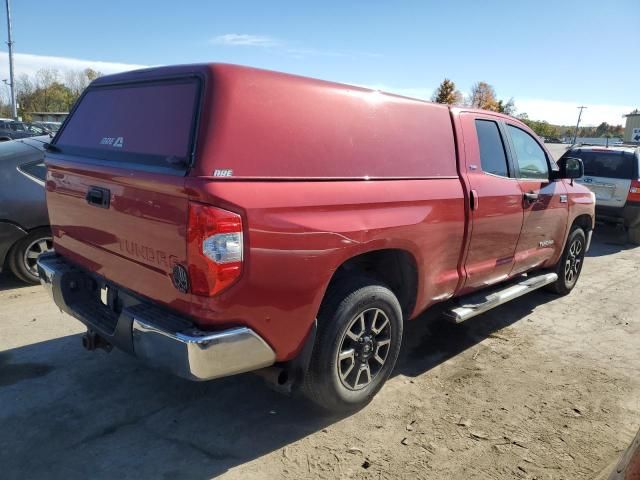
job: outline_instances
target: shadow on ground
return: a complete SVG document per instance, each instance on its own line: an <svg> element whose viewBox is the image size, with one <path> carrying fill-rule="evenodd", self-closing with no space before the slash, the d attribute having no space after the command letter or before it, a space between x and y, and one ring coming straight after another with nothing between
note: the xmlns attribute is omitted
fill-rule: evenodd
<svg viewBox="0 0 640 480"><path fill-rule="evenodd" d="M205 383L190 383L147 368L124 353L89 353L82 350L78 334L3 352L0 356L0 460L4 478L210 478L285 446L339 421L341 417L324 413L302 398L289 398L273 392L257 377L249 374ZM499 309L458 326L439 321L434 312L408 325L404 351L395 373L413 376L421 375L481 341L494 331L518 321L535 307L556 297L536 292L517 304Z"/></svg>
<svg viewBox="0 0 640 480"><path fill-rule="evenodd" d="M7 270L0 273L0 292L2 291L20 288L28 287L30 285L20 280Z"/></svg>
<svg viewBox="0 0 640 480"><path fill-rule="evenodd" d="M341 420L340 416L323 413L303 399L285 397L268 389L260 378L249 374L203 383L191 383L147 368L124 353L89 353L82 349L79 335L72 335L0 353L0 460L3 478L136 478L210 478L290 444ZM428 375L433 368L481 342L495 331L513 324L541 305L558 298L550 293L539 291L459 325L445 324L434 310L407 325L404 346L395 373L409 376ZM597 233L593 252L605 255L606 247Z"/></svg>
<svg viewBox="0 0 640 480"><path fill-rule="evenodd" d="M597 224L593 234L592 246L590 250L587 254L588 257L596 257L610 255L617 252L639 247L629 242L627 233L621 226L617 226L604 224Z"/></svg>

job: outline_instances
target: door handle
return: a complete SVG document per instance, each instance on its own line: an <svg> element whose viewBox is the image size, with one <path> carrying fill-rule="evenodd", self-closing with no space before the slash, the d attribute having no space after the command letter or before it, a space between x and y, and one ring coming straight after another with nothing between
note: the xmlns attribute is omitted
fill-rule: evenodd
<svg viewBox="0 0 640 480"><path fill-rule="evenodd" d="M523 196L525 203L531 204L538 200L540 194L532 192L528 192L530 193L524 193Z"/></svg>
<svg viewBox="0 0 640 480"><path fill-rule="evenodd" d="M108 209L110 202L110 192L108 189L97 187L90 187L85 197L88 204L102 208Z"/></svg>
<svg viewBox="0 0 640 480"><path fill-rule="evenodd" d="M473 210L477 210L479 206L479 201L478 194L476 190L471 190L470 193L470 209Z"/></svg>

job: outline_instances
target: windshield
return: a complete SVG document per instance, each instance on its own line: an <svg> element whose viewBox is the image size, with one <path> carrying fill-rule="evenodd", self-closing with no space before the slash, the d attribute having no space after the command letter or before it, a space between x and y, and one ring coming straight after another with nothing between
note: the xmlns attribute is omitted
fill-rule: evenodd
<svg viewBox="0 0 640 480"><path fill-rule="evenodd" d="M575 151L566 155L582 159L584 166L584 174L587 176L592 176L623 179L628 179L635 178L634 163L635 158L632 153L620 151Z"/></svg>

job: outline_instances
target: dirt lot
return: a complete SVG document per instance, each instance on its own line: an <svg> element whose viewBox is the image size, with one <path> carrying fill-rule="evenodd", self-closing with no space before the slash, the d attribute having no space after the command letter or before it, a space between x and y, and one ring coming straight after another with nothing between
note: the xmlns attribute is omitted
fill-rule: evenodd
<svg viewBox="0 0 640 480"><path fill-rule="evenodd" d="M640 423L640 250L624 244L621 233L602 226L594 236L594 243L577 289L563 299L540 291L455 327L427 316L409 325L401 359L393 377L368 408L345 418L324 415L303 400L283 397L266 388L258 377L246 375L197 385L146 368L122 352L90 353L81 349L79 323L57 311L41 287L24 287L5 273L0 281L0 478L13 478L233 478L592 478L608 467L631 440Z"/></svg>

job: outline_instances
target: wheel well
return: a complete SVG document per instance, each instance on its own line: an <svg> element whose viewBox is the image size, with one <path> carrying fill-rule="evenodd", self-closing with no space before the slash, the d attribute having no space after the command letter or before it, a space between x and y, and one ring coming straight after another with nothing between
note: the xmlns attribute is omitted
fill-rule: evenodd
<svg viewBox="0 0 640 480"><path fill-rule="evenodd" d="M582 228L585 232L585 233L593 229L593 225L591 216L587 214L584 214L579 216L573 221L572 227L574 226L578 226Z"/></svg>
<svg viewBox="0 0 640 480"><path fill-rule="evenodd" d="M345 277L362 274L380 281L386 285L396 296L402 308L405 318L412 313L416 301L418 276L416 263L413 255L404 250L394 249L386 249L368 252L351 258L344 262L335 272L329 284L328 291Z"/></svg>
<svg viewBox="0 0 640 480"><path fill-rule="evenodd" d="M46 229L50 231L51 233L51 229L50 225L40 225L26 230L28 234L29 233L34 232L34 231L42 229Z"/></svg>

